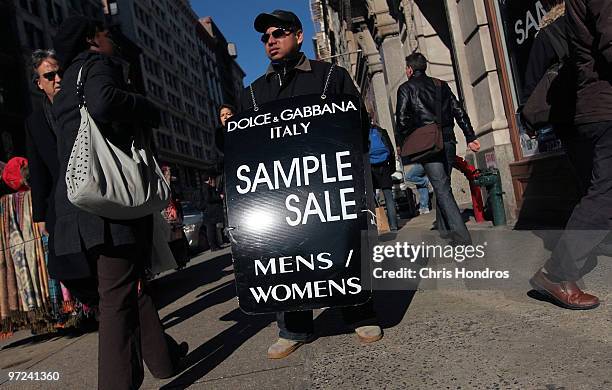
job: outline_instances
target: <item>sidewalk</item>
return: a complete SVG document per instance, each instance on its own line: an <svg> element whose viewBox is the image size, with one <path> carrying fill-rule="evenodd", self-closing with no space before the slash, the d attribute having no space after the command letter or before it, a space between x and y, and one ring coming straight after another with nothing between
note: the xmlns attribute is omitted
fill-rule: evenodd
<svg viewBox="0 0 612 390"><path fill-rule="evenodd" d="M315 324L319 339L279 362L266 359L267 346L278 336L273 316L249 316L242 313L235 298L231 261L228 249L214 254L207 253L193 260L187 269L165 275L153 283L161 318L169 333L179 341L185 340L190 344L189 368L172 380L157 381L147 372L143 388L150 389L308 389L447 389L612 389L612 331L609 281L601 275L610 274L612 259L601 258L598 267L587 279L591 290L600 294L603 304L593 311L567 311L527 296L527 291L486 292L482 291L384 291L375 293L375 305L385 331L383 341L361 346L350 329L345 329L336 310L319 311ZM57 338L39 342L21 344L11 339L0 351L0 385L8 389L96 389L97 363L97 333L71 338ZM7 382L7 371L58 371L61 376L60 382ZM429 228L434 213L409 221L408 227ZM402 230L396 239L402 240Z"/></svg>

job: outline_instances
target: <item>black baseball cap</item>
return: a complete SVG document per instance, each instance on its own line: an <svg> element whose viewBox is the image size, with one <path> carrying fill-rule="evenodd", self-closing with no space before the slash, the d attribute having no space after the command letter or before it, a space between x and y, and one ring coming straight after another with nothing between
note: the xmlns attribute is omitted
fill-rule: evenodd
<svg viewBox="0 0 612 390"><path fill-rule="evenodd" d="M283 10L275 10L270 13L262 13L257 16L254 22L254 26L255 30L261 33L265 33L268 28L273 26L276 27L291 27L297 30L302 30L302 24L298 17L292 12Z"/></svg>

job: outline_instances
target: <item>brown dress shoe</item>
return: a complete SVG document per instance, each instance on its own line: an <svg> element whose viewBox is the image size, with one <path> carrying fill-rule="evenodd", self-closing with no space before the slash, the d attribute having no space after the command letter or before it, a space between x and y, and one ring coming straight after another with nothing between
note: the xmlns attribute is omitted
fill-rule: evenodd
<svg viewBox="0 0 612 390"><path fill-rule="evenodd" d="M531 278L530 283L534 289L550 298L561 307L574 310L584 310L593 309L599 306L600 302L597 296L586 293L579 288L575 282L569 281L562 281L558 283L553 282L540 270Z"/></svg>

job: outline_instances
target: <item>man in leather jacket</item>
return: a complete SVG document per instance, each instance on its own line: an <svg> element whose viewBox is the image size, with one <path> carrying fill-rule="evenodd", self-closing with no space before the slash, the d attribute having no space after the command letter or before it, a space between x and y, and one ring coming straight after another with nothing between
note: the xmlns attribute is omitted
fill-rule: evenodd
<svg viewBox="0 0 612 390"><path fill-rule="evenodd" d="M480 146L467 114L446 83L442 81L440 87L436 87L433 79L425 74L427 67L427 60L421 53L414 53L406 57L406 72L408 80L399 87L397 94L396 123L396 140L399 149L408 135L419 128L432 123L438 123L442 126L444 145L444 151L438 155L429 158L425 161L421 161L434 189L437 201L437 227L443 237L449 237L460 243L472 242L453 195L450 183L450 176L456 152L456 146L457 142L454 133L454 121L462 129L470 150L476 152L480 150ZM436 102L437 88L441 88L441 102ZM437 118L439 109L441 118Z"/></svg>

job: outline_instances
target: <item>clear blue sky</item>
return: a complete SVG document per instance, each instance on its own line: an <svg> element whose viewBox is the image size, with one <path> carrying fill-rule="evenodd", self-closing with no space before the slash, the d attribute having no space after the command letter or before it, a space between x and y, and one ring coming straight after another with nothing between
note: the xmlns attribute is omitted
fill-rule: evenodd
<svg viewBox="0 0 612 390"><path fill-rule="evenodd" d="M254 20L259 13L272 11L276 9L284 9L294 12L300 19L304 28L305 37L302 49L309 58L314 58L312 40L314 30L308 0L219 0L215 1L207 0L191 0L192 7L199 17L211 16L228 41L236 44L238 52L238 62L246 74L244 81L246 86L266 71L269 61L265 55L263 45L260 40L260 34L254 30L253 25Z"/></svg>

